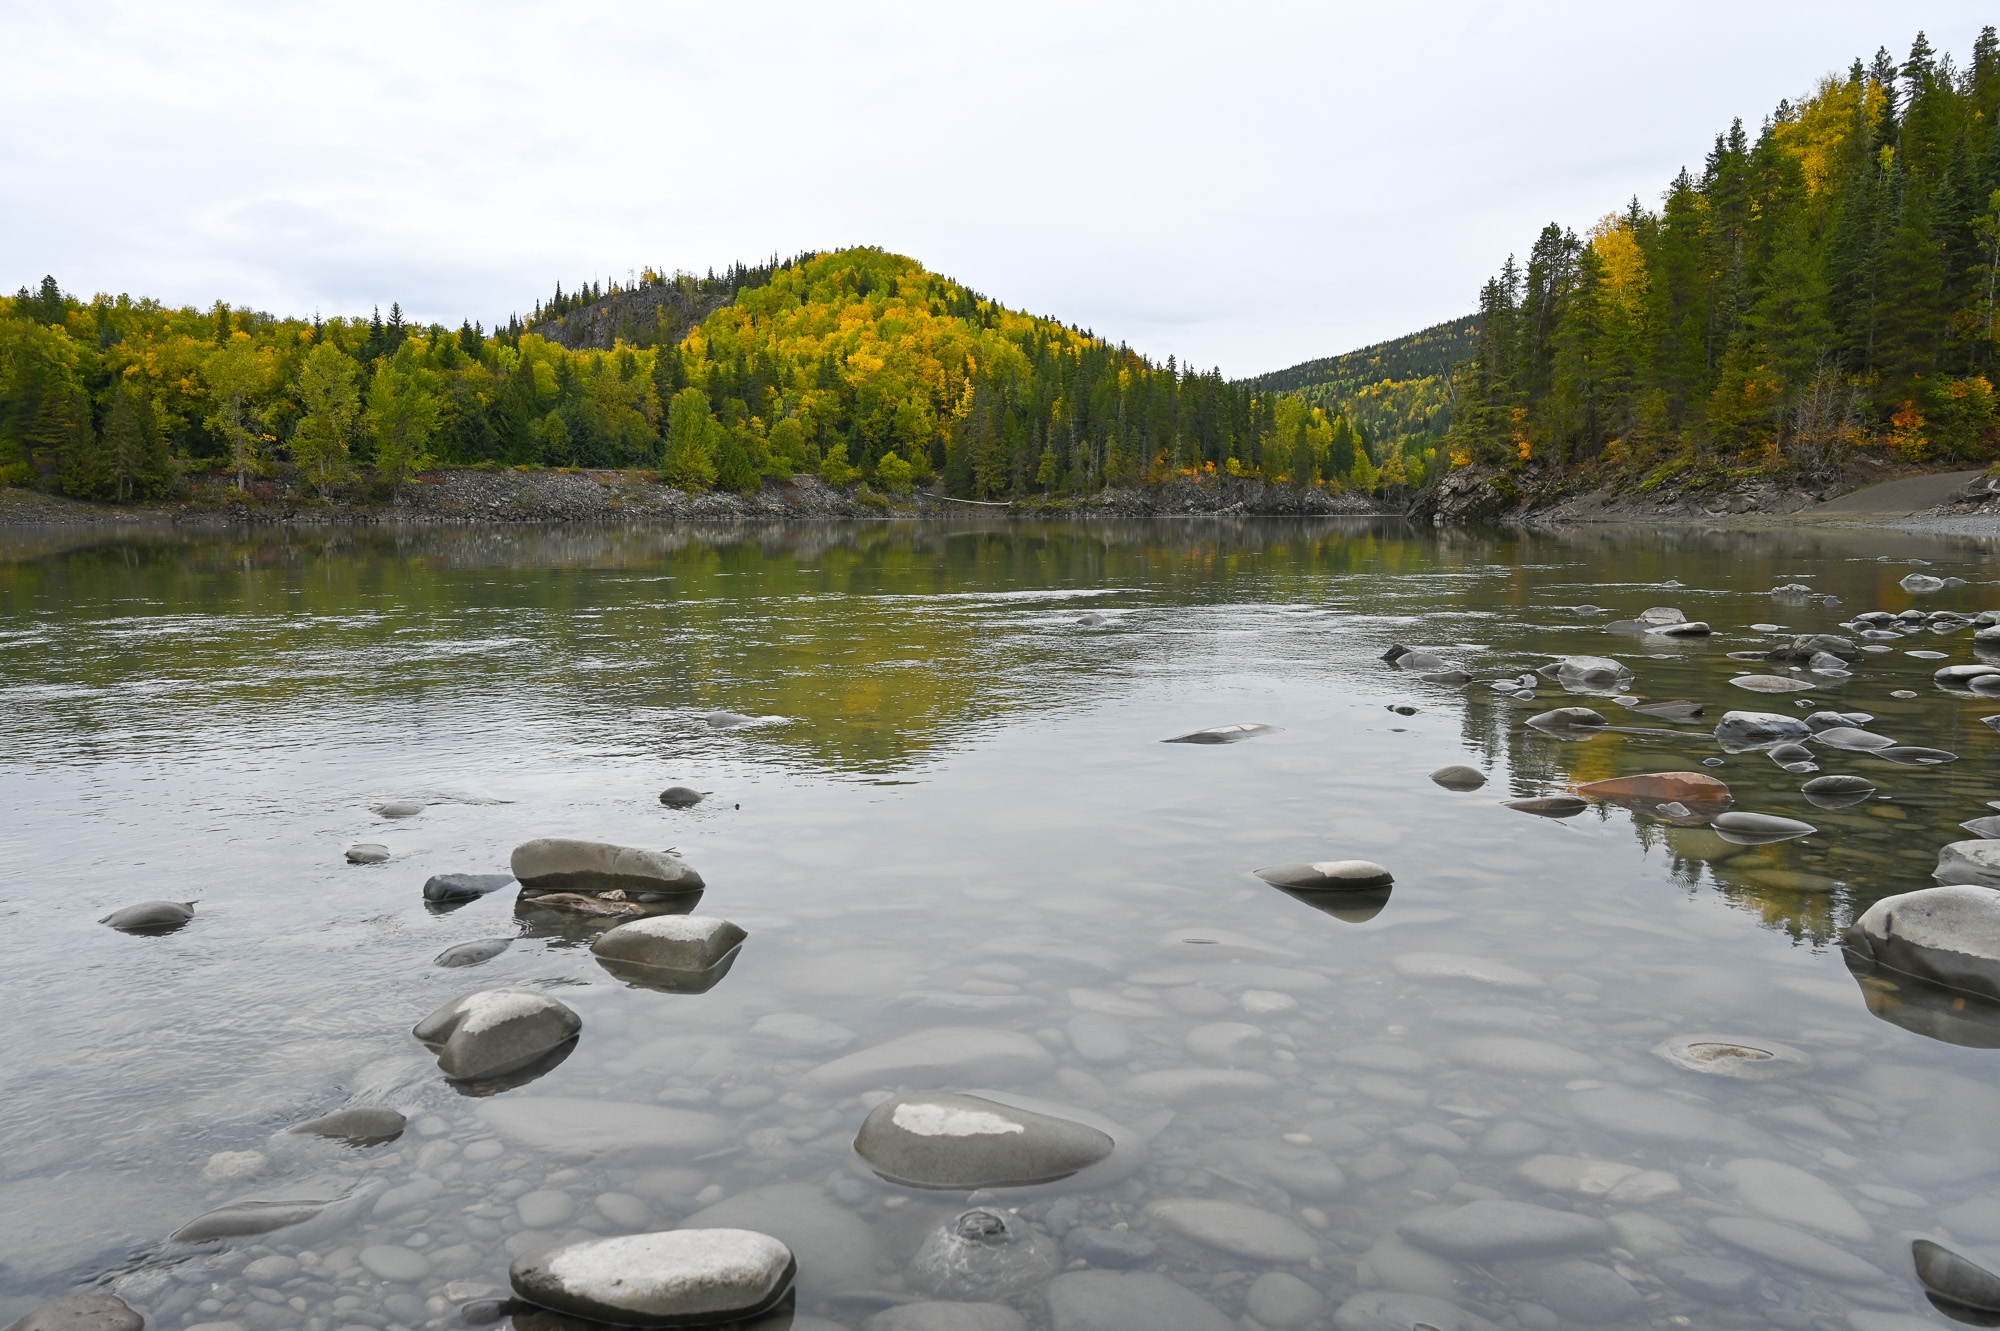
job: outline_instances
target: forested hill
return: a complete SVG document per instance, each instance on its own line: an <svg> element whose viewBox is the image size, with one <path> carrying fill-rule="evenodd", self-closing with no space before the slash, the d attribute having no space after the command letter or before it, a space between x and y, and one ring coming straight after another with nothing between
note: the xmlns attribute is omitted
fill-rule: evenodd
<svg viewBox="0 0 2000 1331"><path fill-rule="evenodd" d="M1865 451L1935 466L1987 461L2000 452L1994 387L2000 255L2000 44L1986 27L1961 66L1919 35L1900 63L1883 50L1776 107L1754 131L1734 122L1698 162L1669 181L1657 208L1636 200L1580 230L1551 222L1519 262L1511 258L1480 294L1476 353L1460 379L1452 459L1521 474L1492 482L1506 494L1569 479L1640 488L1735 476L1834 473Z"/></svg>
<svg viewBox="0 0 2000 1331"><path fill-rule="evenodd" d="M1378 448L1414 455L1435 449L1452 425L1453 374L1474 352L1477 316L1467 316L1338 356L1317 359L1251 379L1249 385L1262 394L1296 393L1306 404L1350 421L1368 438L1378 441Z"/></svg>
<svg viewBox="0 0 2000 1331"><path fill-rule="evenodd" d="M439 466L593 467L652 471L667 485L749 491L809 471L838 486L866 483L894 492L930 484L962 497L1088 494L1110 485L1231 474L1297 486L1394 490L1420 482L1427 456L1370 448L1365 433L1293 395L1257 391L1001 305L904 257L859 247L696 279L681 275L562 295L500 329L409 325L392 304L389 320L280 318L219 303L206 311L121 296L77 300L50 278L0 303L0 480L115 500L168 494L189 473L227 471L240 490L262 482L323 494L365 485L397 492L420 471Z"/></svg>

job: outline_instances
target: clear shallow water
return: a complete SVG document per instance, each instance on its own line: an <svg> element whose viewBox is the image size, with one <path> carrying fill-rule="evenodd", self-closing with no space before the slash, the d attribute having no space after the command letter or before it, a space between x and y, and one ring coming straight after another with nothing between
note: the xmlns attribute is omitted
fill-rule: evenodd
<svg viewBox="0 0 2000 1331"><path fill-rule="evenodd" d="M832 1094L808 1075L828 1059L935 1026L1027 1033L1051 1055L1041 1072L931 1079L1080 1105L1153 1136L1139 1171L1099 1192L986 1193L1054 1244L1069 1227L1140 1234L1159 1246L1144 1262L1236 1318L1258 1277L1285 1270L1322 1294L1310 1326L1366 1291L1429 1293L1498 1324L1529 1327L1574 1294L1576 1257L1618 1274L1643 1301L1607 1325L1847 1326L1886 1311L1936 1323L1907 1271L1907 1235L1940 1229L1975 1250L2000 1251L2000 1077L1977 1010L1945 1011L1852 978L1834 945L1847 922L1878 897L1928 885L1937 850L1995 797L1992 702L1937 691L1918 649L1974 661L1970 633L1920 634L1807 695L1754 695L1729 686L1762 621L1815 632L1865 609L2000 607L1993 553L1975 543L1871 532L1727 534L1615 531L1530 539L1266 522L993 527L823 526L279 537L0 538L0 946L12 1016L0 1038L0 1317L79 1284L111 1281L159 1327L429 1327L504 1282L510 1256L561 1236L669 1227L716 1203L766 1223L800 1253L799 1328L856 1327L894 1302L928 1296L910 1261L968 1199L882 1184L847 1149L876 1093ZM699 907L751 933L728 978L698 997L628 988L595 964L586 929L517 921L510 891L443 913L419 900L429 874L503 871L515 843L549 834L680 849L711 885ZM1523 726L1536 711L1586 701L1620 724L1674 730L1543 682L1532 702L1425 684L1375 659L1392 641L1433 649L1491 680L1572 652L1625 659L1640 697L1760 711L1867 710L1878 732L1961 755L1936 769L1826 753L1821 770L1869 775L1888 799L1817 811L1765 754L1718 755L1705 729L1560 742ZM540 1080L485 1102L455 1094L407 1030L439 1002L486 984L546 985L585 1019L577 1052ZM1711 770L1747 809L1808 819L1819 835L1755 848L1609 806L1552 822L1498 804L1617 774ZM1729 1171L1738 1158L1779 1161L1822 1179L1867 1227L1818 1237L1882 1269L1882 1281L1846 1284L1733 1248L1708 1223L1784 1207ZM1614 1219L1614 1240L1555 1257L1452 1262L1394 1238L1398 1224L1491 1195ZM163 1236L231 1197L326 1176L397 1190L331 1231L190 1249ZM1261 865L1352 856L1383 862L1398 878L1387 908L1359 924L1321 913L1250 876ZM1189 1238L1148 1207L1193 1197L1280 1215L1314 1241L1308 1262L1249 1257ZM1681 1071L1648 1053L1663 1037L1702 1031L1784 1041L1814 1060L1801 1076L1757 1084ZM635 1105L694 1109L727 1124L722 1147L599 1150L591 1134ZM1521 1176L1533 1154L1604 1159L1671 1175L1676 1191L1618 1203ZM414 1121L399 1143L357 1150L271 1134L352 1101L394 1104ZM545 1141L499 1133L481 1106L537 1096L609 1102ZM94 923L109 909L150 897L200 901L193 925L168 937L126 937ZM1604 634L1602 624L1657 604L1715 624L1713 639L1658 644ZM1705 1303L1667 1277L1691 1253L1753 1269L1739 1302ZM1238 1098L1176 1097L1153 1072L1228 1065L1272 1078ZM808 1013L853 1033L842 1051L785 1047L750 1032L771 1013ZM1499 961L1529 976L1512 987L1429 975L1415 953ZM1068 1035L1085 1013L1120 1023L1130 1048L1090 1063ZM1164 736L1241 720L1283 729L1234 746L1159 745ZM520 942L476 970L430 964L451 943L519 933ZM1917 598L1884 554L1972 584ZM1443 791L1426 774L1454 762L1489 772L1483 791ZM1003 1299L1037 1327L1051 1318L1039 1277ZM1798 580L1842 599L1837 608L1771 599L1769 588ZM783 719L721 733L701 719L716 707ZM715 792L693 811L656 803L669 783ZM369 806L394 797L430 801L417 818L383 820ZM388 864L345 865L354 841L389 845Z"/></svg>

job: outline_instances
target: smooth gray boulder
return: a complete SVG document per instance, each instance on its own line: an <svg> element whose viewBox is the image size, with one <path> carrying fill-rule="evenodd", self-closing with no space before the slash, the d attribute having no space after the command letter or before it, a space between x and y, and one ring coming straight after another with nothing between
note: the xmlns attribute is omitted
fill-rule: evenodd
<svg viewBox="0 0 2000 1331"><path fill-rule="evenodd" d="M509 866L527 894L558 893L593 894L614 891L638 894L676 895L702 890L704 883L699 873L673 853L567 838L537 838L514 848Z"/></svg>
<svg viewBox="0 0 2000 1331"><path fill-rule="evenodd" d="M1645 631L1649 636L1669 637L1704 637L1712 635L1713 629L1708 623L1700 621L1684 621L1679 623L1651 626Z"/></svg>
<svg viewBox="0 0 2000 1331"><path fill-rule="evenodd" d="M413 1028L412 1035L436 1053L440 1070L453 1080L472 1081L503 1076L538 1063L574 1039L581 1030L582 1020L572 1009L537 989L507 987L482 990L460 997L436 1009Z"/></svg>
<svg viewBox="0 0 2000 1331"><path fill-rule="evenodd" d="M694 915L663 915L629 921L607 930L592 942L591 951L601 959L671 971L694 973L706 972L733 956L748 934L727 919Z"/></svg>
<svg viewBox="0 0 2000 1331"><path fill-rule="evenodd" d="M1811 733L1804 721L1794 716L1780 714L1732 710L1725 713L1715 728L1713 735L1726 752L1744 752L1806 738Z"/></svg>
<svg viewBox="0 0 2000 1331"><path fill-rule="evenodd" d="M1979 1320L1956 1315L1954 1320L1971 1321L1979 1325L1991 1325L1993 1314L2000 1314L2000 1276L1970 1257L1932 1239L1919 1238L1912 1241L1912 1259L1919 1281L1934 1301L1942 1301L1941 1310L1952 1316L1955 1309L1972 1309L1990 1316Z"/></svg>
<svg viewBox="0 0 2000 1331"><path fill-rule="evenodd" d="M1917 766L1934 766L1956 761L1957 755L1948 751L1922 746L1897 745L1876 750L1874 755L1888 761Z"/></svg>
<svg viewBox="0 0 2000 1331"><path fill-rule="evenodd" d="M1810 691L1818 686L1813 682L1790 677L1764 674L1754 674L1734 677L1728 681L1732 685L1752 692L1775 693Z"/></svg>
<svg viewBox="0 0 2000 1331"><path fill-rule="evenodd" d="M2000 1001L2000 890L1955 879L1946 885L1884 898L1869 908L1846 932L1848 948L1882 967L1963 992ZM1944 848L1948 852L1962 846L1993 848L1994 852L1981 858L2000 866L2000 842L1960 842ZM1946 872L1941 852L1940 877Z"/></svg>
<svg viewBox="0 0 2000 1331"><path fill-rule="evenodd" d="M1604 1222L1588 1216L1522 1202L1480 1199L1445 1213L1405 1220L1396 1228L1403 1237L1418 1246L1458 1260L1486 1261L1500 1258L1533 1256L1600 1247L1611 1241L1611 1230Z"/></svg>
<svg viewBox="0 0 2000 1331"><path fill-rule="evenodd" d="M401 1112L383 1106L350 1106L295 1125L285 1131L291 1134L316 1136L344 1142L349 1145L362 1146L382 1144L397 1139L404 1131L407 1120Z"/></svg>
<svg viewBox="0 0 2000 1331"><path fill-rule="evenodd" d="M1318 1241L1288 1218L1255 1207L1224 1201L1193 1198L1175 1198L1153 1202L1147 1209L1148 1218L1204 1245L1246 1260L1283 1264L1306 1263L1321 1254Z"/></svg>
<svg viewBox="0 0 2000 1331"><path fill-rule="evenodd" d="M2000 848L1986 837L1950 843L1940 848L1933 876L1943 885L1963 885L2000 888Z"/></svg>
<svg viewBox="0 0 2000 1331"><path fill-rule="evenodd" d="M1983 839L2000 839L2000 815L1991 815L1968 820L1959 824L1961 829L1971 832L1977 837Z"/></svg>
<svg viewBox="0 0 2000 1331"><path fill-rule="evenodd" d="M697 805L705 797L704 793L685 786L672 786L662 791L657 799L664 806L674 808L688 808Z"/></svg>
<svg viewBox="0 0 2000 1331"><path fill-rule="evenodd" d="M1470 791L1480 789L1487 781L1487 777L1475 768L1463 765L1451 765L1430 773L1429 779L1441 787L1455 791Z"/></svg>
<svg viewBox="0 0 2000 1331"><path fill-rule="evenodd" d="M938 1301L902 1304L875 1314L862 1323L861 1331L1029 1331L1029 1323L1020 1313L1002 1303Z"/></svg>
<svg viewBox="0 0 2000 1331"><path fill-rule="evenodd" d="M1526 724L1536 729L1555 734L1601 730L1608 725L1607 719L1593 709L1577 706L1559 708L1538 714L1528 719Z"/></svg>
<svg viewBox="0 0 2000 1331"><path fill-rule="evenodd" d="M1236 1331L1236 1324L1212 1304L1165 1275L1152 1272L1125 1272L1084 1270L1057 1275L1042 1290L1050 1311L1052 1331L1198 1331Z"/></svg>
<svg viewBox="0 0 2000 1331"><path fill-rule="evenodd" d="M1806 634L1794 636L1768 650L1765 655L1769 660L1787 663L1804 663L1819 655L1828 655L1848 661L1859 659L1861 654L1856 644L1849 638L1831 634Z"/></svg>
<svg viewBox="0 0 2000 1331"><path fill-rule="evenodd" d="M1974 679L2000 673L2000 666L1989 664L1962 664L1943 667L1933 673L1934 683L1944 688L1968 689Z"/></svg>
<svg viewBox="0 0 2000 1331"><path fill-rule="evenodd" d="M1873 752L1897 746L1894 739L1876 734L1851 726L1837 726L1815 730L1810 737L1812 742L1826 747L1858 752Z"/></svg>
<svg viewBox="0 0 2000 1331"><path fill-rule="evenodd" d="M422 894L425 900L439 903L458 902L474 900L515 883L513 874L471 874L451 873L431 876L423 885Z"/></svg>
<svg viewBox="0 0 2000 1331"><path fill-rule="evenodd" d="M1553 677L1567 688L1589 691L1623 691L1634 679L1633 671L1622 662L1609 658L1590 656L1568 656L1553 663ZM1657 627L1649 630L1657 632Z"/></svg>
<svg viewBox="0 0 2000 1331"><path fill-rule="evenodd" d="M148 901L122 908L100 918L98 922L122 932L149 935L165 934L179 929L193 919L195 902Z"/></svg>
<svg viewBox="0 0 2000 1331"><path fill-rule="evenodd" d="M1379 889L1393 884L1393 875L1381 865L1363 860L1337 860L1274 866L1254 871L1256 876L1273 885L1296 891L1351 891Z"/></svg>
<svg viewBox="0 0 2000 1331"><path fill-rule="evenodd" d="M1945 580L1929 575L1912 573L1901 579L1898 585L1907 591L1918 594L1929 593L1941 590L1947 585Z"/></svg>
<svg viewBox="0 0 2000 1331"><path fill-rule="evenodd" d="M358 843L347 848L344 856L350 864L375 864L387 861L391 857L387 847L377 843Z"/></svg>
<svg viewBox="0 0 2000 1331"><path fill-rule="evenodd" d="M670 1327L707 1325L754 1316L773 1307L787 1294L798 1265L788 1246L767 1234L742 1229L712 1228L668 1231L580 1241L519 1258L510 1266L510 1282L518 1296L547 1309L614 1325Z"/></svg>
<svg viewBox="0 0 2000 1331"><path fill-rule="evenodd" d="M1732 810L1714 816L1709 824L1723 840L1742 845L1759 845L1800 838L1816 833L1818 828L1799 820L1747 811Z"/></svg>
<svg viewBox="0 0 2000 1331"><path fill-rule="evenodd" d="M484 963L506 952L514 940L508 936L470 941L447 948L434 958L433 964L445 968L460 968Z"/></svg>
<svg viewBox="0 0 2000 1331"><path fill-rule="evenodd" d="M1269 733L1276 733L1282 728L1262 723L1237 723L1206 728L1166 739L1164 743L1199 744L1210 745L1235 743Z"/></svg>
<svg viewBox="0 0 2000 1331"><path fill-rule="evenodd" d="M1587 801L1580 797L1571 795L1554 795L1502 801L1504 807L1545 817L1564 818L1575 816L1589 807Z"/></svg>
<svg viewBox="0 0 2000 1331"><path fill-rule="evenodd" d="M1570 1107L1578 1120L1613 1137L1648 1143L1700 1145L1711 1149L1725 1144L1747 1154L1765 1154L1779 1149L1769 1135L1735 1117L1673 1097L1618 1085L1608 1085L1598 1088L1571 1092Z"/></svg>
<svg viewBox="0 0 2000 1331"><path fill-rule="evenodd" d="M5 1331L141 1331L145 1320L116 1295L101 1291L82 1291L57 1298L34 1309L8 1326Z"/></svg>
<svg viewBox="0 0 2000 1331"><path fill-rule="evenodd" d="M907 1086L934 1087L943 1085L1039 1079L1053 1070L1054 1060L1039 1042L1023 1032L972 1027L940 1027L914 1032L834 1060L806 1073L801 1081L813 1089L842 1094L879 1087Z"/></svg>
<svg viewBox="0 0 2000 1331"><path fill-rule="evenodd" d="M1875 795L1877 788L1873 782L1864 777L1842 774L1833 774L1815 778L1805 783L1801 789L1808 802L1819 808L1835 809L1866 801Z"/></svg>
<svg viewBox="0 0 2000 1331"><path fill-rule="evenodd" d="M1296 1276L1283 1272L1265 1272L1253 1281L1245 1296L1246 1310L1259 1325L1284 1330L1306 1326L1319 1318L1325 1306L1324 1296L1314 1287Z"/></svg>
<svg viewBox="0 0 2000 1331"><path fill-rule="evenodd" d="M901 1097L876 1106L865 1119L854 1142L854 1149L884 1180L908 1186L956 1190L1033 1185L1063 1179L1108 1157L1114 1149L1113 1137L1086 1124L1004 1105L978 1096L946 1092L928 1092Z"/></svg>

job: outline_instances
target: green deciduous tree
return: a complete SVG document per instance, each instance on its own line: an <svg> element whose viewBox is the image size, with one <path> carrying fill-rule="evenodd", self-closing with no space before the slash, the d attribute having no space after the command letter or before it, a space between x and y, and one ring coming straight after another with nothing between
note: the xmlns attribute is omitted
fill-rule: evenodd
<svg viewBox="0 0 2000 1331"><path fill-rule="evenodd" d="M301 410L290 442L295 463L311 475L316 485L321 487L345 477L350 463L353 437L362 406L357 381L362 367L350 356L332 343L321 343L302 359L293 386Z"/></svg>

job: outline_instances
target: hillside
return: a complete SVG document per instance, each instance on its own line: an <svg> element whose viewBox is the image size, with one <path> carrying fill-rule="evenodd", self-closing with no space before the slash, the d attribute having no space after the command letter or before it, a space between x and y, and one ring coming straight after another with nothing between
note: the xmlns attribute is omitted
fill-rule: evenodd
<svg viewBox="0 0 2000 1331"><path fill-rule="evenodd" d="M1721 487L1838 488L1871 463L1940 470L1985 464L2000 456L2000 413L1993 381L2000 349L2000 40L1986 27L1961 68L1919 34L1900 64L1884 50L1778 106L1752 135L1740 119L1716 137L1696 172L1684 169L1669 183L1656 210L1634 200L1582 230L1550 222L1520 262L1511 258L1480 293L1477 345L1460 379L1448 455L1459 474L1420 507L1449 516L1548 506L1585 491L1674 501Z"/></svg>
<svg viewBox="0 0 2000 1331"><path fill-rule="evenodd" d="M1477 316L1467 316L1337 356L1317 359L1248 380L1259 393L1296 394L1306 403L1352 422L1361 437L1372 442L1378 456L1394 451L1412 457L1436 448L1452 425L1453 373L1472 355L1476 341Z"/></svg>
<svg viewBox="0 0 2000 1331"><path fill-rule="evenodd" d="M721 278L660 277L555 298L502 328L409 326L394 305L388 319L293 319L228 307L176 309L124 296L77 300L49 279L0 303L0 480L72 495L126 501L174 493L200 472L227 473L240 493L257 485L348 500L366 490L400 498L417 473L438 466L611 468L640 471L693 493L715 487L747 494L805 473L840 489L862 483L900 494L922 485L964 498L1091 496L1109 487L1247 479L1305 490L1398 492L1420 480L1425 457L1373 456L1346 423L1293 394L1255 390L1009 308L901 256L863 247L728 270Z"/></svg>

